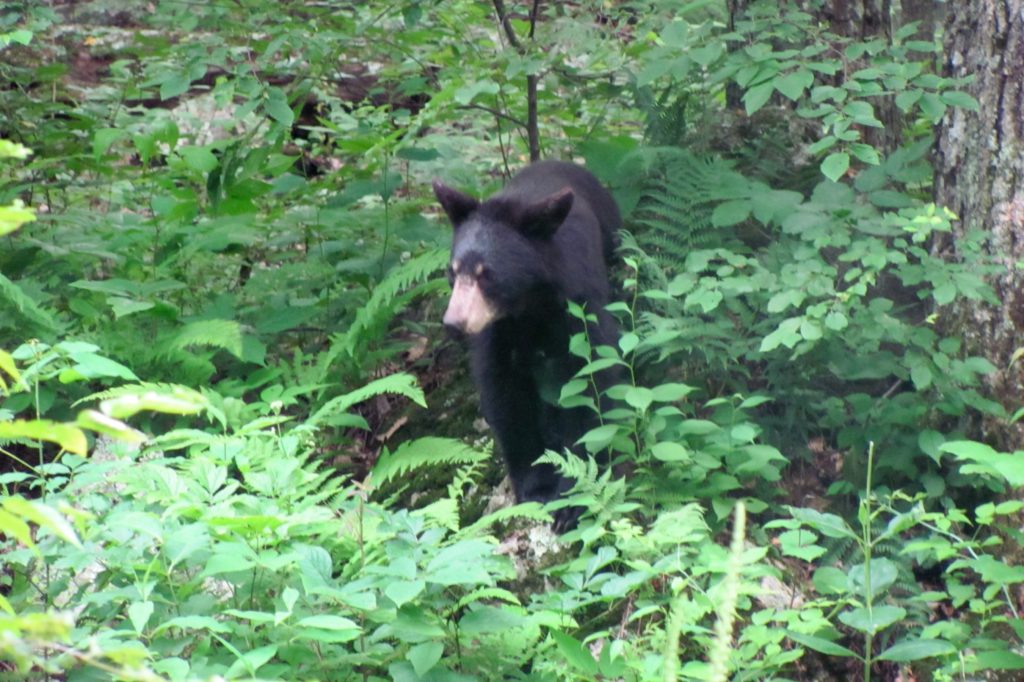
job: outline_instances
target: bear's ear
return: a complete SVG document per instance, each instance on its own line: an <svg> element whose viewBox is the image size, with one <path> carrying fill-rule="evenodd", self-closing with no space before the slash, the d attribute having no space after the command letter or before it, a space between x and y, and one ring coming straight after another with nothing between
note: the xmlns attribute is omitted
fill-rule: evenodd
<svg viewBox="0 0 1024 682"><path fill-rule="evenodd" d="M478 207L479 203L476 199L461 193L445 185L436 179L432 184L435 196L449 218L453 226L457 227Z"/></svg>
<svg viewBox="0 0 1024 682"><path fill-rule="evenodd" d="M557 231L568 215L573 205L574 195L571 188L566 187L526 207L521 214L519 228L524 234L541 238L549 238Z"/></svg>

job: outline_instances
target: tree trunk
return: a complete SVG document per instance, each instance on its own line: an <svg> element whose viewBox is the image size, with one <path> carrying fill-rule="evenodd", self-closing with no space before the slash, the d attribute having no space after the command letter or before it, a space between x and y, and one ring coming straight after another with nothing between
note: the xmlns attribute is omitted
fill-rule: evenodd
<svg viewBox="0 0 1024 682"><path fill-rule="evenodd" d="M974 81L966 88L981 104L978 112L952 108L947 112L937 140L935 193L936 201L959 215L951 251L955 254L956 239L971 230L983 230L989 237L987 255L1002 268L991 282L1002 305L996 308L969 302L956 311L953 319L962 325L962 334L968 353L986 356L999 370L987 379L992 395L1012 411L1024 401L1024 360L1009 366L1014 351L1024 343L1024 271L1015 266L1024 259L1024 0L975 0L951 3L945 38L945 75L956 77L974 75ZM1024 447L1024 428L1007 429L991 428L988 435L997 439L1002 447L1017 449Z"/></svg>

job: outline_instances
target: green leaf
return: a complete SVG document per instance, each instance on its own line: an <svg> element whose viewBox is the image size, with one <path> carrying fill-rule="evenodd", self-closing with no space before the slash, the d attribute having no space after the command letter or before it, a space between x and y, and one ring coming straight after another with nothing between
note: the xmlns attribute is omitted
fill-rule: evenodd
<svg viewBox="0 0 1024 682"><path fill-rule="evenodd" d="M815 534L803 529L784 531L778 538L783 554L801 559L810 563L825 553L825 548L816 544L817 538Z"/></svg>
<svg viewBox="0 0 1024 682"><path fill-rule="evenodd" d="M231 628L228 623L223 622L211 616L190 615L172 618L157 626L152 634L154 636L158 635L168 630L179 628L185 630L192 630L207 631L217 633L224 633L229 632Z"/></svg>
<svg viewBox="0 0 1024 682"><path fill-rule="evenodd" d="M230 573L246 571L250 569L254 566L254 562L248 557L242 554L232 552L213 554L207 561L205 567L199 577L206 577L226 573Z"/></svg>
<svg viewBox="0 0 1024 682"><path fill-rule="evenodd" d="M830 537L837 538L843 538L859 540L859 536L854 531L841 517L830 513L823 513L811 508L786 507L792 517L810 528Z"/></svg>
<svg viewBox="0 0 1024 682"><path fill-rule="evenodd" d="M181 157L187 167L195 171L206 174L211 172L217 168L219 163L217 158L210 149L205 147L191 146L185 146L178 149L177 152Z"/></svg>
<svg viewBox="0 0 1024 682"><path fill-rule="evenodd" d="M761 84L748 89L742 98L745 106L746 114L749 116L755 113L763 107L769 100L774 90L774 81L770 80Z"/></svg>
<svg viewBox="0 0 1024 682"><path fill-rule="evenodd" d="M861 657L853 651L830 640L819 637L791 631L786 631L787 636L796 643L829 656L849 657L860 659Z"/></svg>
<svg viewBox="0 0 1024 682"><path fill-rule="evenodd" d="M846 573L836 567L826 566L818 569L813 574L812 581L819 594L826 595L843 595L848 593L848 579Z"/></svg>
<svg viewBox="0 0 1024 682"><path fill-rule="evenodd" d="M751 210L751 204L749 200L744 199L724 202L715 207L711 217L712 225L716 227L728 227L739 223L745 220L749 217Z"/></svg>
<svg viewBox="0 0 1024 682"><path fill-rule="evenodd" d="M128 132L124 130L115 128L100 128L95 131L93 138L92 151L95 159L99 159L115 142L128 137Z"/></svg>
<svg viewBox="0 0 1024 682"><path fill-rule="evenodd" d="M820 166L822 173L829 179L836 182L845 175L850 165L850 159L848 154L844 152L836 152L827 156Z"/></svg>
<svg viewBox="0 0 1024 682"><path fill-rule="evenodd" d="M968 671L997 670L1024 670L1024 656L1008 650L994 650L992 651L984 651L977 653L969 664Z"/></svg>
<svg viewBox="0 0 1024 682"><path fill-rule="evenodd" d="M801 69L790 73L773 81L774 88L792 101L796 101L803 95L804 91L812 85L814 81L814 77L812 71Z"/></svg>
<svg viewBox="0 0 1024 682"><path fill-rule="evenodd" d="M864 163L872 165L877 165L882 161L878 151L873 147L867 144L861 143L851 143L849 147L854 156Z"/></svg>
<svg viewBox="0 0 1024 682"><path fill-rule="evenodd" d="M154 610L154 605L152 601L146 601L134 602L130 604L127 610L128 615L136 634L141 636Z"/></svg>
<svg viewBox="0 0 1024 682"><path fill-rule="evenodd" d="M920 99L923 94L923 91L918 89L913 89L911 90L904 90L898 93L895 98L895 102L898 108L904 113L908 113L911 109Z"/></svg>
<svg viewBox="0 0 1024 682"><path fill-rule="evenodd" d="M267 96L265 104L265 110L270 117L282 125L289 128L294 124L294 114L288 103L286 94L281 88L275 87L269 87L267 90Z"/></svg>
<svg viewBox="0 0 1024 682"><path fill-rule="evenodd" d="M454 99L457 104L464 105L469 105L479 94L497 94L500 89L496 82L489 80L484 80L466 84L458 89L454 95Z"/></svg>
<svg viewBox="0 0 1024 682"><path fill-rule="evenodd" d="M852 593L873 599L884 592L894 583L898 576L898 569L895 563L885 558L875 558L870 561L871 594L866 596L867 580L864 563L858 564L851 567L848 572L848 590Z"/></svg>
<svg viewBox="0 0 1024 682"><path fill-rule="evenodd" d="M426 583L421 580L406 581L400 580L396 580L389 583L384 590L384 594L395 603L396 607L400 607L416 598L426 587Z"/></svg>
<svg viewBox="0 0 1024 682"><path fill-rule="evenodd" d="M651 447L650 451L652 456L656 459L666 462L688 462L692 461L692 457L688 449L680 444L672 442L660 442Z"/></svg>
<svg viewBox="0 0 1024 682"><path fill-rule="evenodd" d="M950 453L961 460L973 461L983 466L987 470L1002 477L1014 488L1024 487L1024 457L1019 453L1007 454L999 453L986 444L970 441L949 441L940 446L940 451Z"/></svg>
<svg viewBox="0 0 1024 682"><path fill-rule="evenodd" d="M190 85L192 80L189 72L180 72L169 74L160 84L160 100L166 100L176 97L188 91Z"/></svg>
<svg viewBox="0 0 1024 682"><path fill-rule="evenodd" d="M595 450L603 449L614 437L617 433L620 427L616 424L605 424L590 430L577 440L577 444L583 444Z"/></svg>
<svg viewBox="0 0 1024 682"><path fill-rule="evenodd" d="M655 402L674 402L684 398L695 390L694 387L679 383L665 383L652 387L652 397Z"/></svg>
<svg viewBox="0 0 1024 682"><path fill-rule="evenodd" d="M302 618L296 624L301 627L306 627L336 631L349 631L353 630L357 632L361 630L360 626L353 621L347 618L339 616L327 614L320 614Z"/></svg>
<svg viewBox="0 0 1024 682"><path fill-rule="evenodd" d="M906 615L906 610L900 607L888 605L879 605L871 609L860 607L840 613L838 617L841 622L858 631L870 634L876 633L903 619Z"/></svg>
<svg viewBox="0 0 1024 682"><path fill-rule="evenodd" d="M948 91L941 94L941 101L950 106L961 108L975 112L979 110L980 106L977 100L968 93L960 91Z"/></svg>
<svg viewBox="0 0 1024 682"><path fill-rule="evenodd" d="M627 355L635 349L639 344L640 340L638 335L632 332L626 332L619 337L619 346L624 356Z"/></svg>
<svg viewBox="0 0 1024 682"><path fill-rule="evenodd" d="M552 629L549 633L555 642L558 650L568 664L585 675L590 679L596 679L599 673L598 665L588 649L580 642L569 635L558 630Z"/></svg>
<svg viewBox="0 0 1024 682"><path fill-rule="evenodd" d="M412 665L417 675L421 677L431 670L439 661L444 651L444 645L439 642L426 642L412 647L407 654L406 658Z"/></svg>
<svg viewBox="0 0 1024 682"><path fill-rule="evenodd" d="M933 657L953 654L957 652L958 648L950 642L944 640L930 639L918 639L914 640L905 640L897 643L876 656L876 660L887 660L901 663Z"/></svg>
<svg viewBox="0 0 1024 682"><path fill-rule="evenodd" d="M623 398L627 404L641 412L646 411L653 401L653 391L649 388L637 386L633 386L628 388Z"/></svg>
<svg viewBox="0 0 1024 682"><path fill-rule="evenodd" d="M919 364L911 367L911 378L916 390L922 391L928 388L932 382L932 373L929 367L923 364Z"/></svg>

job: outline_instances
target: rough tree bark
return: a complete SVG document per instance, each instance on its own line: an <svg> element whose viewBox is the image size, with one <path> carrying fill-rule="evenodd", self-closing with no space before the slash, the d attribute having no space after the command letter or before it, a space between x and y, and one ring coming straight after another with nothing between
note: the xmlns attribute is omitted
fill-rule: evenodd
<svg viewBox="0 0 1024 682"><path fill-rule="evenodd" d="M968 89L981 104L978 112L951 108L944 119L936 145L936 201L959 215L951 248L955 256L956 238L971 230L983 230L990 237L986 252L1002 269L991 281L1002 306L996 307L969 304L955 312L968 351L988 358L1000 370L987 379L993 395L1012 411L1024 401L1024 362L1010 363L1013 352L1024 344L1024 271L1018 264L1024 257L1024 0L973 0L951 3L945 36L945 75L960 77L973 74L975 79ZM990 427L987 434L1005 448L1020 449L1024 446L1024 428L1003 429Z"/></svg>

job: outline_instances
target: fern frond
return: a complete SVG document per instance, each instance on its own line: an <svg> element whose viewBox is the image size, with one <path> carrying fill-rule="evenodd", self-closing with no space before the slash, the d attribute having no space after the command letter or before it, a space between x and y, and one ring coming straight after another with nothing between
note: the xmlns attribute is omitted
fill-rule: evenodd
<svg viewBox="0 0 1024 682"><path fill-rule="evenodd" d="M37 329L52 332L58 332L62 327L58 320L49 312L42 308L26 294L18 284L0 274L0 303L6 300L7 305L0 306L0 311L4 308L13 309L17 316ZM10 317L5 316L0 317L7 317L7 321L11 322Z"/></svg>
<svg viewBox="0 0 1024 682"><path fill-rule="evenodd" d="M507 507L501 508L482 517L472 524L463 529L460 534L464 536L473 536L490 529L496 524L508 522L513 519L522 519L539 523L551 523L552 517L539 502L526 502Z"/></svg>
<svg viewBox="0 0 1024 682"><path fill-rule="evenodd" d="M422 389L417 385L415 377L406 373L396 373L375 380L353 391L331 399L316 411L305 423L309 426L315 426L321 424L329 416L345 412L352 406L369 398L386 393L403 395L422 407L426 407L425 395Z"/></svg>
<svg viewBox="0 0 1024 682"><path fill-rule="evenodd" d="M517 606L521 606L522 604L519 598L513 593L505 589L497 587L483 587L485 588L476 589L465 595L454 605L450 608L446 615L450 615L455 613L459 613L466 607L476 602L489 601L495 601L499 600Z"/></svg>
<svg viewBox="0 0 1024 682"><path fill-rule="evenodd" d="M394 478L425 466L450 465L460 465L476 463L487 459L489 455L455 439L435 437L424 437L402 444L392 452L385 450L378 460L371 473L373 483L377 488Z"/></svg>
<svg viewBox="0 0 1024 682"><path fill-rule="evenodd" d="M633 217L637 242L649 253L665 265L679 264L690 250L721 239L721 235L710 218L717 203L724 200L743 198L750 182L734 170L731 162L715 157L700 158L682 149L662 149L654 159L648 186L643 193Z"/></svg>
<svg viewBox="0 0 1024 682"><path fill-rule="evenodd" d="M428 525L443 528L452 531L457 531L459 526L459 508L456 500L446 497L437 500L420 509L411 512L412 515L422 517Z"/></svg>
<svg viewBox="0 0 1024 682"><path fill-rule="evenodd" d="M120 386L93 393L74 402L71 406L77 406L84 402L109 400L129 396L141 397L148 394L154 394L186 402L201 408L208 406L208 400L199 392L191 388L179 384L167 383L140 382Z"/></svg>
<svg viewBox="0 0 1024 682"><path fill-rule="evenodd" d="M434 249L418 256L392 269L383 280L375 285L371 295L364 305L357 310L354 320L347 330L332 337L330 347L319 364L325 372L340 357L358 358L362 347L385 332L387 323L413 299L440 289L445 285L442 279L427 281L429 277L444 267L448 259L448 252L443 249ZM410 291L405 291L416 284L421 285Z"/></svg>
<svg viewBox="0 0 1024 682"><path fill-rule="evenodd" d="M237 321L219 319L193 321L186 324L166 342L166 348L177 350L182 350L191 346L203 346L227 351L236 357L242 360L242 341L243 333L241 325Z"/></svg>

